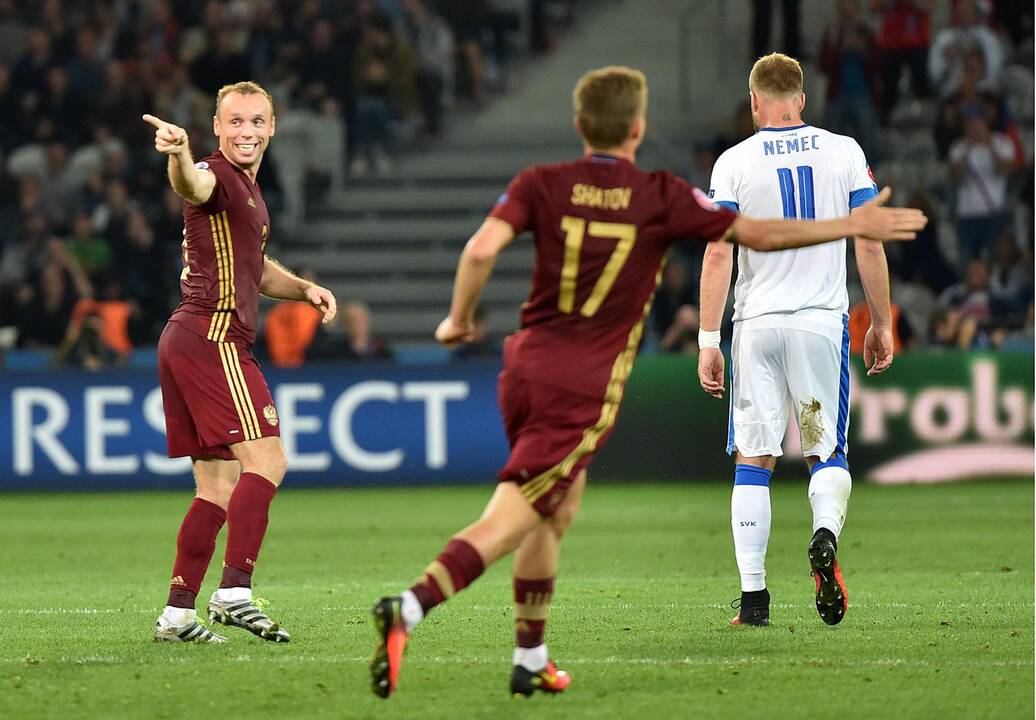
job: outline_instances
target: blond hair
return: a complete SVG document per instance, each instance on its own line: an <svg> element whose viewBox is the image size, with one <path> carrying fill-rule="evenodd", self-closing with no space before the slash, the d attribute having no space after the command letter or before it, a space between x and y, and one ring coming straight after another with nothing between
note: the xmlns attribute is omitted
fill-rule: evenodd
<svg viewBox="0 0 1036 720"><path fill-rule="evenodd" d="M275 115L273 98L267 90L257 83L252 81L242 81L221 87L217 94L215 109L215 114L218 116L220 104L227 95L234 93L245 95L259 94L265 96L270 105L271 111L271 116Z"/></svg>
<svg viewBox="0 0 1036 720"><path fill-rule="evenodd" d="M588 144L595 149L605 149L617 147L627 139L635 120L646 113L648 91L646 77L641 71L621 66L609 66L587 72L578 81L573 92L573 102L575 117L580 133Z"/></svg>
<svg viewBox="0 0 1036 720"><path fill-rule="evenodd" d="M758 59L753 66L749 78L749 88L756 93L775 99L787 99L803 93L803 75L801 66L797 60L789 56L779 53L772 53Z"/></svg>

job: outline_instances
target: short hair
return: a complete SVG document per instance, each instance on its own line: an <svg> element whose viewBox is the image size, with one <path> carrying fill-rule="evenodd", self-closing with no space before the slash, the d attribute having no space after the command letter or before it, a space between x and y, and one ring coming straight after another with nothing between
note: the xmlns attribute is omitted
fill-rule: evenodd
<svg viewBox="0 0 1036 720"><path fill-rule="evenodd" d="M800 63L792 57L779 53L772 53L758 59L753 66L749 78L749 86L751 90L759 94L778 99L782 99L801 94L803 90L803 73Z"/></svg>
<svg viewBox="0 0 1036 720"><path fill-rule="evenodd" d="M641 71L621 66L608 66L588 72L581 77L573 90L573 102L576 121L583 137L590 146L597 149L605 149L619 146L626 140L635 120L646 113L648 91L646 77Z"/></svg>
<svg viewBox="0 0 1036 720"><path fill-rule="evenodd" d="M245 95L259 94L265 96L269 103L271 108L271 116L275 115L273 98L267 90L257 83L253 81L242 81L221 87L217 94L215 109L215 115L218 116L220 104L227 95L234 93Z"/></svg>

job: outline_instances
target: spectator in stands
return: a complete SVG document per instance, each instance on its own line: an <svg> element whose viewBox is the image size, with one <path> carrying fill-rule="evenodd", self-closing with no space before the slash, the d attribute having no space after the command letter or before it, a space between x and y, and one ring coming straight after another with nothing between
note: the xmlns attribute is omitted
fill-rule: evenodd
<svg viewBox="0 0 1036 720"><path fill-rule="evenodd" d="M353 301L344 306L340 315L344 335L328 331L324 325L319 326L316 336L307 353L307 359L312 361L355 360L385 360L394 358L394 352L384 341L373 334L371 314L367 305L358 301Z"/></svg>
<svg viewBox="0 0 1036 720"><path fill-rule="evenodd" d="M68 73L62 66L54 65L47 70L45 87L41 89L41 96L39 109L40 121L47 124L47 128L39 132L39 136L57 139L60 132L60 139L74 147L78 146L88 139L88 126L81 122L68 122L69 118L84 118L86 107L79 92L71 87Z"/></svg>
<svg viewBox="0 0 1036 720"><path fill-rule="evenodd" d="M66 251L78 264L89 277L94 278L110 269L113 262L112 251L106 240L94 233L91 216L84 212L77 212L73 218L71 234L64 243Z"/></svg>
<svg viewBox="0 0 1036 720"><path fill-rule="evenodd" d="M169 313L169 298L172 282L179 279L179 267L174 271L169 260L171 254L157 242L154 231L145 213L140 208L132 208L129 213L124 244L117 248L118 267L125 296L131 299L134 309L130 331L131 339L137 344L153 344L157 342ZM174 241L167 244L175 246Z"/></svg>
<svg viewBox="0 0 1036 720"><path fill-rule="evenodd" d="M18 21L16 8L13 0L0 0L0 65L6 66L17 60L24 50L28 40L28 33L23 24Z"/></svg>
<svg viewBox="0 0 1036 720"><path fill-rule="evenodd" d="M919 97L928 97L929 91L927 63L931 40L930 31L930 16L933 0L871 0L872 8L879 11L881 28L879 38L883 92L881 98L882 119L886 122L891 111L898 101L900 78L904 68L908 69L912 92Z"/></svg>
<svg viewBox="0 0 1036 720"><path fill-rule="evenodd" d="M936 35L929 57L929 78L942 96L948 96L959 87L964 70L965 57L969 48L978 47L984 55L986 72L985 82L994 88L999 85L1004 63L1004 54L998 38L988 26L976 0L953 0L951 26L942 30Z"/></svg>
<svg viewBox="0 0 1036 720"><path fill-rule="evenodd" d="M65 337L74 307L80 296L71 280L71 274L61 255L55 253L43 266L38 275L29 277L20 283L16 292L14 317L18 333L18 347L33 349L57 348Z"/></svg>
<svg viewBox="0 0 1036 720"><path fill-rule="evenodd" d="M866 301L861 301L852 306L849 311L848 325L850 341L850 353L856 355L863 355L866 335L871 326L871 318L869 306ZM908 348L916 347L918 340L913 330L898 304L894 302L890 304L892 324L893 346L893 354L898 354Z"/></svg>
<svg viewBox="0 0 1036 720"><path fill-rule="evenodd" d="M501 356L501 348L499 344L491 335L488 322L489 314L488 309L483 302L476 307L474 319L473 339L458 346L451 354L452 360L463 360L497 358Z"/></svg>
<svg viewBox="0 0 1036 720"><path fill-rule="evenodd" d="M953 142L965 134L965 116L969 110L980 109L985 115L991 127L996 131L1017 138L1017 131L1008 115L1006 105L1002 97L988 80L985 65L985 55L978 47L972 47L966 51L963 63L963 70L957 87L952 94L942 102L935 131L936 142L942 157L946 157Z"/></svg>
<svg viewBox="0 0 1036 720"><path fill-rule="evenodd" d="M1028 305L1032 302L1033 290L1033 270L1031 254L1022 252L1014 238L1012 232L1008 230L999 236L994 249L990 274L990 290L993 309L996 314L1016 321L1020 321Z"/></svg>
<svg viewBox="0 0 1036 720"><path fill-rule="evenodd" d="M921 285L939 293L957 280L957 275L949 262L946 258L939 241L939 222L931 222L919 233L914 241L901 244L898 249L898 260L895 264L895 274L901 280ZM909 196L905 206L922 209L930 219L938 216L931 199L926 191L919 189Z"/></svg>
<svg viewBox="0 0 1036 720"><path fill-rule="evenodd" d="M190 75L193 85L208 96L215 96L221 87L251 77L251 70L245 57L237 48L235 31L226 26L220 26L209 35L207 49L190 64Z"/></svg>
<svg viewBox="0 0 1036 720"><path fill-rule="evenodd" d="M529 4L528 0L487 0L487 24L492 37L491 54L497 75L496 86L502 90L507 88L509 75L511 35L521 30L524 16L528 9Z"/></svg>
<svg viewBox="0 0 1036 720"><path fill-rule="evenodd" d="M347 83L351 82L351 65L350 48L336 35L335 28L328 19L321 17L316 19L309 31L308 40L303 48L298 64L299 77L301 86L300 93L303 104L314 111L321 111L328 100L332 100L338 108L342 108L346 101L348 90Z"/></svg>
<svg viewBox="0 0 1036 720"><path fill-rule="evenodd" d="M752 0L752 40L753 60L775 51L779 51L794 57L800 57L800 48L801 0L781 0L782 14L783 43L771 42L772 9L775 0Z"/></svg>
<svg viewBox="0 0 1036 720"><path fill-rule="evenodd" d="M268 356L273 364L279 367L297 367L303 364L306 358L307 352L315 338L322 314L307 302L279 302L267 313L265 321L265 336ZM304 270L298 274L302 279L316 283L316 275L310 270Z"/></svg>
<svg viewBox="0 0 1036 720"><path fill-rule="evenodd" d="M950 287L938 299L938 309L951 311L942 315L943 325L937 329L937 335L944 343L948 338L959 348L970 348L977 345L984 346L988 340L984 332L992 316L992 299L989 284L989 268L985 260L975 259L968 264L965 280Z"/></svg>
<svg viewBox="0 0 1036 720"><path fill-rule="evenodd" d="M121 284L114 275L109 275L96 284L101 290L100 299L82 298L75 304L64 338L55 355L55 362L75 364L93 370L120 363L128 356L132 349L129 332L131 318L136 314L135 304L125 300Z"/></svg>
<svg viewBox="0 0 1036 720"><path fill-rule="evenodd" d="M460 81L458 94L472 100L477 107L484 103L484 76L482 46L482 37L488 26L488 8L486 0L452 0L442 4L441 9L452 28L459 60Z"/></svg>
<svg viewBox="0 0 1036 720"><path fill-rule="evenodd" d="M78 194L79 182L69 162L69 147L63 142L56 140L46 146L46 163L41 181L42 204L51 223L57 226L67 227L74 201Z"/></svg>
<svg viewBox="0 0 1036 720"><path fill-rule="evenodd" d="M443 98L447 78L452 76L454 47L452 32L444 19L430 10L424 0L405 0L404 5L407 15L407 30L414 48L416 69L416 82L421 104L425 132L431 135L438 135L441 129L441 121L443 110Z"/></svg>
<svg viewBox="0 0 1036 720"><path fill-rule="evenodd" d="M27 48L13 66L12 79L14 87L23 93L33 93L44 86L47 72L56 62L52 52L50 37L46 31L40 27L30 29Z"/></svg>
<svg viewBox="0 0 1036 720"><path fill-rule="evenodd" d="M126 184L121 180L109 180L105 193L105 202L97 208L92 216L95 230L106 237L111 244L118 245L123 245L129 220L129 212L134 204L131 198Z"/></svg>
<svg viewBox="0 0 1036 720"><path fill-rule="evenodd" d="M69 82L72 91L81 97L87 98L96 96L103 89L106 71L105 61L100 52L97 34L91 25L85 25L80 27L76 33L76 55L67 65Z"/></svg>
<svg viewBox="0 0 1036 720"><path fill-rule="evenodd" d="M11 82L11 72L9 66L5 64L0 64L0 148L10 149L15 147L18 137L18 128L21 124L19 116L16 94Z"/></svg>
<svg viewBox="0 0 1036 720"><path fill-rule="evenodd" d="M363 175L372 167L379 173L392 172L393 163L389 154L391 142L391 123L393 119L405 117L415 104L415 96L413 55L408 43L395 34L387 17L377 12L363 24L360 42L353 61L353 73L357 96L357 126L354 155L351 170L354 175Z"/></svg>
<svg viewBox="0 0 1036 720"><path fill-rule="evenodd" d="M980 106L972 106L965 111L965 135L952 144L950 150L951 172L957 181L956 204L957 230L958 240L967 259L986 255L990 246L999 235L1003 223L1007 196L1007 182L1015 163L1014 146L1006 135L992 131L985 109Z"/></svg>
<svg viewBox="0 0 1036 720"><path fill-rule="evenodd" d="M855 137L872 162L878 158L877 127L877 99L879 95L880 57L874 33L859 12L859 0L839 0L838 16L825 30L820 48L819 66L827 78L826 101L824 115L824 127L830 131Z"/></svg>
<svg viewBox="0 0 1036 720"><path fill-rule="evenodd" d="M687 265L680 259L672 258L666 265L661 286L656 293L653 313L654 329L659 340L659 352L693 354L697 352L697 333L699 326L699 317L697 307L696 289L690 279L690 275Z"/></svg>

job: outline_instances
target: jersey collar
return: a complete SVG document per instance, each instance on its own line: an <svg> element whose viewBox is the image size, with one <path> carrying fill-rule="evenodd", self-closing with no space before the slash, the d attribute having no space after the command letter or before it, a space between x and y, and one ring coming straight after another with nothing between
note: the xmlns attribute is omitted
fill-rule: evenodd
<svg viewBox="0 0 1036 720"><path fill-rule="evenodd" d="M781 132L801 129L804 128L809 127L809 124L803 124L793 126L774 128L769 127L765 128L759 128L758 132Z"/></svg>
<svg viewBox="0 0 1036 720"><path fill-rule="evenodd" d="M632 164L627 160L608 153L600 152L594 152L584 155L583 159L588 162L604 164Z"/></svg>

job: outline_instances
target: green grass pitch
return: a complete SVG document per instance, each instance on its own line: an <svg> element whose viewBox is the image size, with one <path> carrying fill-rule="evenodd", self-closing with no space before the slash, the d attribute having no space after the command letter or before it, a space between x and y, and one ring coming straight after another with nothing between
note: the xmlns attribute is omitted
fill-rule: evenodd
<svg viewBox="0 0 1036 720"><path fill-rule="evenodd" d="M386 702L369 693L367 663L375 640L367 609L377 596L406 587L455 530L478 516L491 488L302 491L286 487L275 502L257 579L258 594L274 601L271 613L293 633L290 645L266 644L241 630L227 629L231 642L217 647L151 643L152 625L164 598L176 530L189 494L0 495L0 718L177 718L190 717L291 718L794 718L1033 718L1033 485L1025 482L992 481L937 487L882 488L857 484L840 552L851 604L843 625L829 629L816 616L805 550L810 534L804 482L777 480L773 489L774 511L767 580L773 597L771 628L731 628L728 602L738 594L729 528L727 483L590 485L583 510L564 545L556 601L547 634L552 654L575 678L563 697L512 700L507 691L513 636L508 562L502 562L469 589L432 614L411 639L398 693ZM218 579L218 562L203 587L202 603Z"/></svg>

